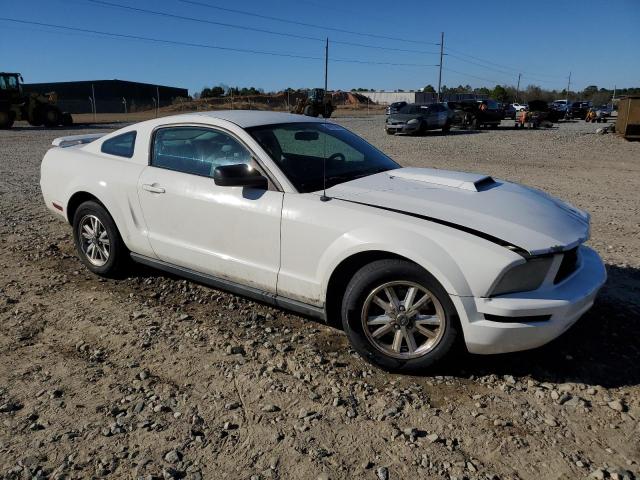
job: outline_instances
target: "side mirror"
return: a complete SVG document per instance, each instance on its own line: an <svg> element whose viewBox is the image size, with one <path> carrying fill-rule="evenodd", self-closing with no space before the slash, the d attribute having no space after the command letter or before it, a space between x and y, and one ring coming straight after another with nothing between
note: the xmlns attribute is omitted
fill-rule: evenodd
<svg viewBox="0 0 640 480"><path fill-rule="evenodd" d="M236 164L232 165L219 166L215 168L213 177L215 184L219 186L234 187L234 186L247 187L268 190L268 182L267 178L261 175L259 171L245 164Z"/></svg>

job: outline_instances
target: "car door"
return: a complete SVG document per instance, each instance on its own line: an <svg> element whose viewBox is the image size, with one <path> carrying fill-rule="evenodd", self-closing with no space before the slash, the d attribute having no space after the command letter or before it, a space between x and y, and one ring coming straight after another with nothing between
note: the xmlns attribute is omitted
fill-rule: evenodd
<svg viewBox="0 0 640 480"><path fill-rule="evenodd" d="M430 105L426 107L427 113L427 123L430 129L436 129L440 127L438 110L436 105Z"/></svg>
<svg viewBox="0 0 640 480"><path fill-rule="evenodd" d="M224 187L216 185L212 177L216 166L235 164L248 164L255 168L261 169L247 147L236 137L224 130L200 126L168 126L156 130L151 141L149 165L143 171L138 182L138 193L148 231L149 241L157 257L165 262L275 293L280 259L280 224L283 194L271 185L268 190L243 187Z"/></svg>

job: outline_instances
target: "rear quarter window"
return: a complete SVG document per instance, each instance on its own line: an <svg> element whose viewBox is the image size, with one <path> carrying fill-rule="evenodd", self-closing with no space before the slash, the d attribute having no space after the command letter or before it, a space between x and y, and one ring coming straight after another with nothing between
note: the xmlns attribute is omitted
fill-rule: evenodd
<svg viewBox="0 0 640 480"><path fill-rule="evenodd" d="M136 132L132 131L114 137L104 141L101 147L101 152L121 157L130 158L133 156L136 136Z"/></svg>

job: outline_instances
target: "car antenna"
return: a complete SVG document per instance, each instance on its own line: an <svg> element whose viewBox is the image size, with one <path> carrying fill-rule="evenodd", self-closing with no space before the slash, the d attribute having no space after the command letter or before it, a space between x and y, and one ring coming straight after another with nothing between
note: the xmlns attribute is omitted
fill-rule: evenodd
<svg viewBox="0 0 640 480"><path fill-rule="evenodd" d="M324 129L323 164L323 193L320 199L323 202L329 201L331 199L326 194L326 166L327 148L326 144L327 140L326 135L327 137L326 126L327 122L326 113L326 109L323 115L324 119ZM328 55L329 41L327 36L325 47L325 65L324 88L324 95L327 96L328 64ZM322 106L326 108L323 96Z"/></svg>

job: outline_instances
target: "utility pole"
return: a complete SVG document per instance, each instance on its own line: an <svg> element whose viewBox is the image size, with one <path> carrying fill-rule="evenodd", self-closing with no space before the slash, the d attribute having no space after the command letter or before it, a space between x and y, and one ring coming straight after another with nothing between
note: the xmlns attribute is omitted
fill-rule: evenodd
<svg viewBox="0 0 640 480"><path fill-rule="evenodd" d="M442 72L443 60L444 38L444 32L441 32L440 53L439 73L438 88L437 98L437 102L440 102L441 96L441 86Z"/></svg>
<svg viewBox="0 0 640 480"><path fill-rule="evenodd" d="M156 107L156 118L158 117L159 113L159 107L160 101L159 92L159 88L160 87L156 86L156 96L157 100Z"/></svg>
<svg viewBox="0 0 640 480"><path fill-rule="evenodd" d="M569 119L569 93L571 81L571 72L569 72L568 82L565 103L566 101L565 110L565 119Z"/></svg>
<svg viewBox="0 0 640 480"><path fill-rule="evenodd" d="M520 87L521 73L519 73L518 76L517 87L516 91L515 102L518 103L519 87Z"/></svg>
<svg viewBox="0 0 640 480"><path fill-rule="evenodd" d="M611 105L613 111L615 96L616 98L616 85L614 85L613 96L612 95Z"/></svg>
<svg viewBox="0 0 640 480"><path fill-rule="evenodd" d="M328 61L329 41L327 36L326 40L325 51L325 69L324 82L324 86L325 94L326 94L328 86Z"/></svg>
<svg viewBox="0 0 640 480"><path fill-rule="evenodd" d="M97 110L96 106L95 95L94 84L91 85L92 93L92 98L93 116L93 121L95 124L96 120L96 110Z"/></svg>

